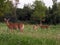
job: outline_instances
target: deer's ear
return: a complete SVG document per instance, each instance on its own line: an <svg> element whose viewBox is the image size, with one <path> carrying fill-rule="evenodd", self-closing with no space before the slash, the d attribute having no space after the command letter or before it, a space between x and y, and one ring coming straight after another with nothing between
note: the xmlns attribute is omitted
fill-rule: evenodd
<svg viewBox="0 0 60 45"><path fill-rule="evenodd" d="M4 21L6 21L6 18L4 18Z"/></svg>
<svg viewBox="0 0 60 45"><path fill-rule="evenodd" d="M10 20L9 18L8 21Z"/></svg>
<svg viewBox="0 0 60 45"><path fill-rule="evenodd" d="M8 19L4 18L4 21L9 21L11 19Z"/></svg>

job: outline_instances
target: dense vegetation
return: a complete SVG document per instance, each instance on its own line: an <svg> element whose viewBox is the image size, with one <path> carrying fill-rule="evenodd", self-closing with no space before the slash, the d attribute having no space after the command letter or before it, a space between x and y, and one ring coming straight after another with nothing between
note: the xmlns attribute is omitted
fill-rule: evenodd
<svg viewBox="0 0 60 45"><path fill-rule="evenodd" d="M4 20L3 19L4 17L9 18L11 18L12 21L16 21L16 19L20 21L24 21L32 23L41 23L42 22L48 24L56 24L60 23L60 2L54 3L53 2L52 8L50 7L47 8L44 3L44 2L36 0L33 4L34 5L26 4L28 5L23 5L25 6L21 9L22 8L16 8L16 6L13 6L13 3L11 1L7 0L8 1L4 0L0 0L1 4L0 2L0 22ZM17 2L19 0L15 1Z"/></svg>
<svg viewBox="0 0 60 45"><path fill-rule="evenodd" d="M15 7L12 2L13 1L7 0L0 0L0 45L60 45L60 23L59 25L60 21L60 2L55 3L55 1L52 6L53 7L49 7L47 8L44 3L44 2L36 0L33 4L34 5L27 4L29 5L23 5L25 6L21 9L22 8L16 8L16 7L18 3L17 3ZM8 18L7 19L9 18L11 22L20 22L20 21L24 22L24 27L25 25L23 32L21 32L18 30L13 30L13 32L11 32L9 28L8 28L4 22L4 18ZM49 29L41 29L39 26L37 30L37 31L33 29L33 25L31 25L35 23L36 24L37 23L50 24ZM16 0L16 2L19 2L19 0ZM54 24L56 25L51 25Z"/></svg>
<svg viewBox="0 0 60 45"><path fill-rule="evenodd" d="M0 45L60 45L60 27L59 29L60 25L60 24L55 26L53 25L50 26L50 29L41 29L40 27L36 30L38 31L33 30L33 26L32 28L33 25L28 25L30 24L25 25L24 31L22 32L21 32L18 30L13 30L13 32L10 32L10 28L9 30L7 26L5 25L7 24L2 23L0 23Z"/></svg>

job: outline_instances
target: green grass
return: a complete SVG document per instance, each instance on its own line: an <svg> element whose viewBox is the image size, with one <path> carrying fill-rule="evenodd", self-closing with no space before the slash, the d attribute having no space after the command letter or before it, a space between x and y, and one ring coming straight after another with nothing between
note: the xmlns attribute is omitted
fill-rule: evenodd
<svg viewBox="0 0 60 45"><path fill-rule="evenodd" d="M33 30L32 25L27 25L29 24L25 25L24 31L22 32L18 31L20 30L15 30L12 32L11 33L7 26L3 23L0 23L0 45L60 45L60 27L59 29L60 25L55 25L57 26L52 25L51 24L50 29L44 29L38 28L37 31Z"/></svg>

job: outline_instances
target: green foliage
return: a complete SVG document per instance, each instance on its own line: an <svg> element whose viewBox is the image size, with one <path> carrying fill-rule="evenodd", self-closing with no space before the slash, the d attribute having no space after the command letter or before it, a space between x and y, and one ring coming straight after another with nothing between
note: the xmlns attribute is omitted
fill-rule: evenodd
<svg viewBox="0 0 60 45"><path fill-rule="evenodd" d="M4 8L3 10L4 6L4 1L6 0L0 0L0 16L3 16L3 14Z"/></svg>
<svg viewBox="0 0 60 45"><path fill-rule="evenodd" d="M36 0L34 3L34 11L32 16L39 17L40 19L41 21L43 17L44 19L45 15L46 7L42 1L40 1Z"/></svg>
<svg viewBox="0 0 60 45"><path fill-rule="evenodd" d="M58 14L60 17L60 1L57 5L58 9L57 12L58 10Z"/></svg>
<svg viewBox="0 0 60 45"><path fill-rule="evenodd" d="M15 6L15 8L11 1L7 0L0 0L0 21L3 21L3 18L6 17L10 17L15 18L15 21L17 17L19 19L17 20L22 20L28 22L36 23L36 22L40 23L40 21L44 22L42 21L45 20L44 23L54 24L55 22L55 24L60 23L60 2L59 2L55 3L57 2L53 3L52 8L48 7L50 8L47 8L42 0L35 0L35 1L32 6L31 4L24 5L23 9L19 8L16 8L17 5L19 1L20 0L15 0L17 4Z"/></svg>
<svg viewBox="0 0 60 45"><path fill-rule="evenodd" d="M51 9L50 6L46 13L46 17L50 24L56 24L60 22L59 18L60 20L60 8L59 3L55 3L51 6L53 7Z"/></svg>
<svg viewBox="0 0 60 45"><path fill-rule="evenodd" d="M55 25L51 25L50 29L42 29L40 28L36 30L38 31L33 30L32 25L25 25L24 32L19 32L19 30L13 30L13 32L9 32L11 31L7 28L6 24L2 23L0 23L0 45L60 45L60 29L59 31L60 28L59 29L56 27L60 27L60 26L60 25L54 26ZM55 27L55 28L54 29L54 27Z"/></svg>
<svg viewBox="0 0 60 45"><path fill-rule="evenodd" d="M1 0L3 1L0 0L1 4L0 2L0 21L3 21L3 18L7 16L5 15L9 15L6 17L11 16L12 16L14 11L13 10L14 8L12 2L8 0Z"/></svg>
<svg viewBox="0 0 60 45"><path fill-rule="evenodd" d="M7 0L1 0L3 1L0 0L1 4L0 2L0 17L4 16L6 13L12 13L12 9L13 7L12 2L8 1L10 0L5 1Z"/></svg>
<svg viewBox="0 0 60 45"><path fill-rule="evenodd" d="M33 11L28 5L24 5L23 9L19 9L18 7L16 12L17 12L18 19L23 20L30 20L31 16L31 15Z"/></svg>
<svg viewBox="0 0 60 45"><path fill-rule="evenodd" d="M13 6L12 2L8 1L4 3L4 13L12 13Z"/></svg>

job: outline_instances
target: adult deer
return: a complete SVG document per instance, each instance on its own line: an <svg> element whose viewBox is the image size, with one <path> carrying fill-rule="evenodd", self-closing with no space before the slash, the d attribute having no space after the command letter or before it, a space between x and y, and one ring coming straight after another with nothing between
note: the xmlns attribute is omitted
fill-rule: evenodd
<svg viewBox="0 0 60 45"><path fill-rule="evenodd" d="M8 26L9 29L14 30L12 29L17 29L18 31L18 29L22 32L24 28L24 24L22 23L13 23L8 21L11 19L8 19L4 18L5 21L7 26Z"/></svg>
<svg viewBox="0 0 60 45"><path fill-rule="evenodd" d="M10 19L8 19L4 18L4 20L9 29L13 30L13 23L9 22Z"/></svg>

